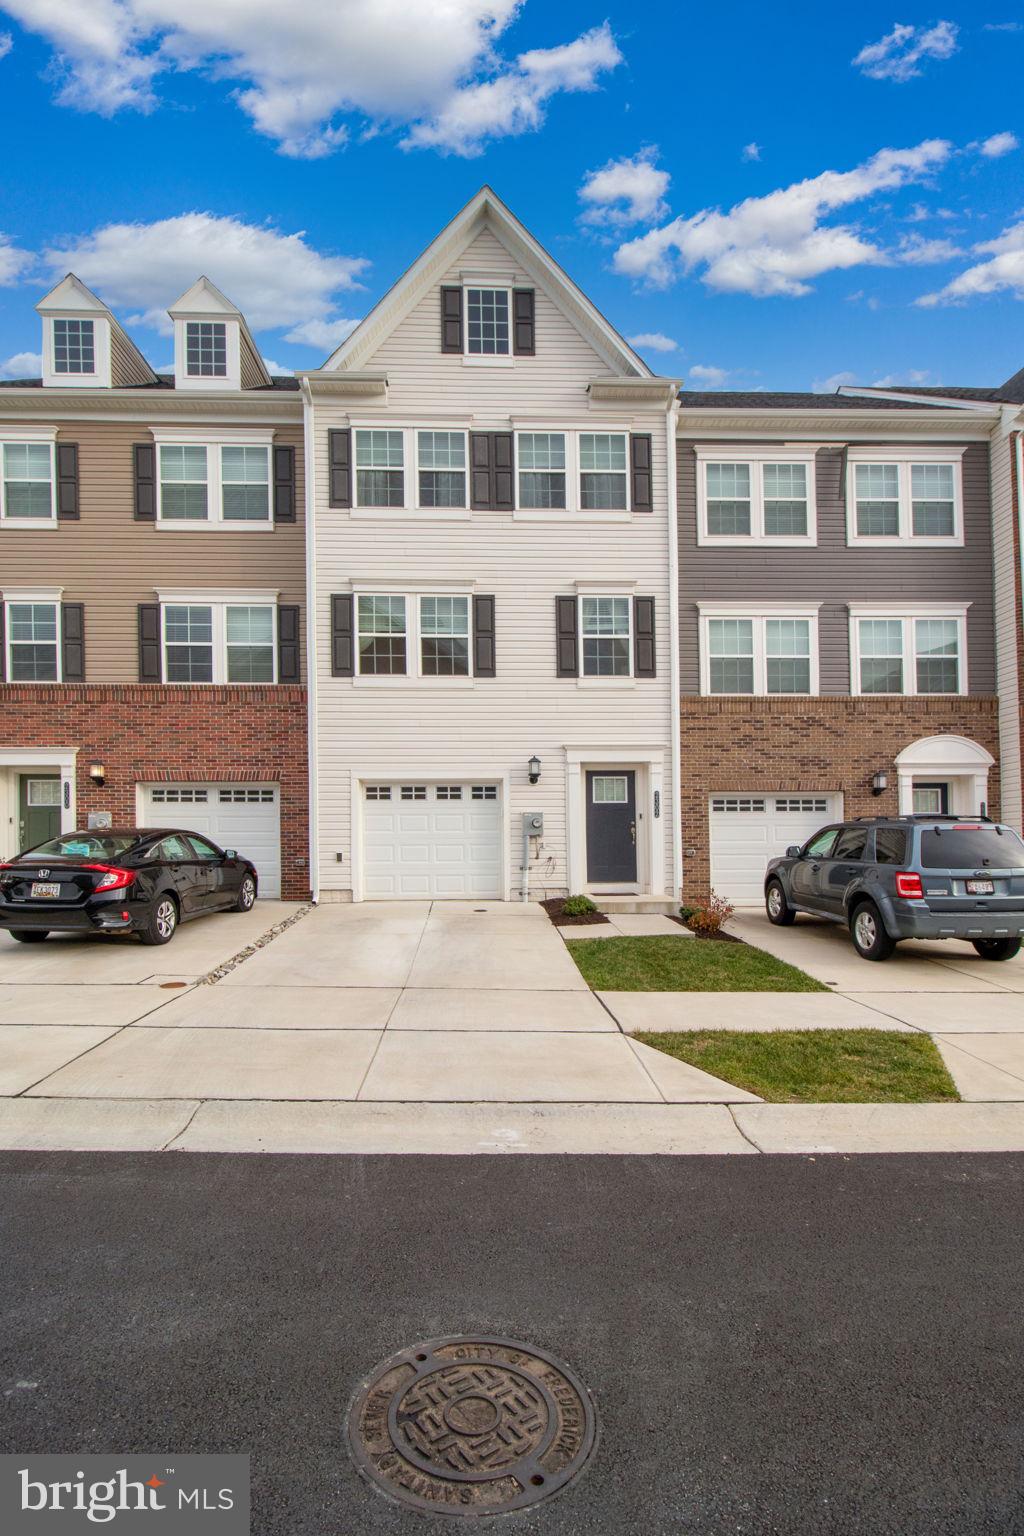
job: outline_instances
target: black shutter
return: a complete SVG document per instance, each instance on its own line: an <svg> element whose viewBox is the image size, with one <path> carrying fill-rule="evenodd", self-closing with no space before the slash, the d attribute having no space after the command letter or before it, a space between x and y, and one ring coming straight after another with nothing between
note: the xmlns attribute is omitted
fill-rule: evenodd
<svg viewBox="0 0 1024 1536"><path fill-rule="evenodd" d="M535 294L533 289L515 289L512 294L513 312L513 350L515 355L535 355Z"/></svg>
<svg viewBox="0 0 1024 1536"><path fill-rule="evenodd" d="M273 462L273 518L275 522L292 523L296 522L295 481L295 451L293 446L276 446L272 448Z"/></svg>
<svg viewBox="0 0 1024 1536"><path fill-rule="evenodd" d="M441 352L447 354L461 354L463 350L463 292L461 287L442 287L440 291L441 297Z"/></svg>
<svg viewBox="0 0 1024 1536"><path fill-rule="evenodd" d="M633 601L634 641L634 675L638 678L652 678L656 676L655 613L655 601L654 597L636 596Z"/></svg>
<svg viewBox="0 0 1024 1536"><path fill-rule="evenodd" d="M651 458L652 439L650 434L631 434L630 439L631 483L631 507L633 512L648 513L653 512Z"/></svg>
<svg viewBox="0 0 1024 1536"><path fill-rule="evenodd" d="M62 681L67 682L83 682L85 678L84 651L84 605L77 603L61 603Z"/></svg>
<svg viewBox="0 0 1024 1536"><path fill-rule="evenodd" d="M60 442L56 447L57 485L57 515L59 519L79 519L78 444Z"/></svg>
<svg viewBox="0 0 1024 1536"><path fill-rule="evenodd" d="M162 680L160 630L160 604L139 604L138 611L139 682L158 683Z"/></svg>
<svg viewBox="0 0 1024 1536"><path fill-rule="evenodd" d="M476 677L491 678L496 677L495 616L495 596L473 596L473 632L474 654L473 672Z"/></svg>
<svg viewBox="0 0 1024 1536"><path fill-rule="evenodd" d="M156 521L156 446L151 443L138 443L133 446L134 464L134 520Z"/></svg>
<svg viewBox="0 0 1024 1536"><path fill-rule="evenodd" d="M476 510L512 511L514 505L514 458L513 433L470 433L470 507Z"/></svg>
<svg viewBox="0 0 1024 1536"><path fill-rule="evenodd" d="M299 641L300 623L299 619L300 611L298 605L279 604L277 611L278 633L278 682L283 684L300 682L300 650Z"/></svg>
<svg viewBox="0 0 1024 1536"><path fill-rule="evenodd" d="M329 507L352 508L351 429L333 429L328 432L329 458Z"/></svg>
<svg viewBox="0 0 1024 1536"><path fill-rule="evenodd" d="M575 677L579 675L578 645L578 605L576 596L556 596L556 675L560 677Z"/></svg>
<svg viewBox="0 0 1024 1536"><path fill-rule="evenodd" d="M355 670L355 658L353 624L353 596L349 594L336 594L331 597L331 676L352 677Z"/></svg>
<svg viewBox="0 0 1024 1536"><path fill-rule="evenodd" d="M5 639L5 619L4 604L0 601L0 682L4 681L5 677L6 650Z"/></svg>

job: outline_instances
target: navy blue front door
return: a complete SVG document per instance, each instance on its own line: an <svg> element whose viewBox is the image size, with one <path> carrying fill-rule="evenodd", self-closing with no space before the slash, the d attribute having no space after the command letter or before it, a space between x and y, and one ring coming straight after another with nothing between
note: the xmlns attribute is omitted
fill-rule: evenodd
<svg viewBox="0 0 1024 1536"><path fill-rule="evenodd" d="M635 774L631 771L586 771L586 788L587 876L589 885L634 884L637 878Z"/></svg>

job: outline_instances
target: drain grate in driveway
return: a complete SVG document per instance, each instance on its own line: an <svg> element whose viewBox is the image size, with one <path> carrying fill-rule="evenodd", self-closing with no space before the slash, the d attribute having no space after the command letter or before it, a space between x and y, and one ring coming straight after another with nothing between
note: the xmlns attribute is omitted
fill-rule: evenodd
<svg viewBox="0 0 1024 1536"><path fill-rule="evenodd" d="M541 1351L509 1340L486 1338L447 1338L418 1344L383 1363L358 1389L348 1416L349 1448L360 1468L379 1487L399 1501L433 1513L475 1517L520 1509L555 1494L582 1470L594 1446L596 1419L589 1395L568 1367Z"/></svg>

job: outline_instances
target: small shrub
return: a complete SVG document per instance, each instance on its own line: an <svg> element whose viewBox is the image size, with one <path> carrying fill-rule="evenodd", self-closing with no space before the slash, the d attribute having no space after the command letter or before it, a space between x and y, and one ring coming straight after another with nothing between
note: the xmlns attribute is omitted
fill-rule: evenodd
<svg viewBox="0 0 1024 1536"><path fill-rule="evenodd" d="M679 914L684 922L689 923L695 915L700 909L692 905L681 905Z"/></svg>
<svg viewBox="0 0 1024 1536"><path fill-rule="evenodd" d="M566 916L581 916L596 913L598 909L593 901L585 895L575 895L567 898L563 906L563 911Z"/></svg>
<svg viewBox="0 0 1024 1536"><path fill-rule="evenodd" d="M704 936L717 934L735 911L733 905L713 892L711 892L707 900L696 909L688 919L689 925L695 932Z"/></svg>

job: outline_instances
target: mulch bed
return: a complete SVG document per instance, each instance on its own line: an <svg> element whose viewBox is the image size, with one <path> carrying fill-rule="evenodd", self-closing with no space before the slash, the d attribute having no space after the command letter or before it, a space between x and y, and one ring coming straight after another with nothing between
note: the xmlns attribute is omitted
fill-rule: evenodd
<svg viewBox="0 0 1024 1536"><path fill-rule="evenodd" d="M607 923L608 919L604 914L597 912L574 915L566 915L564 911L566 898L551 898L540 903L554 924L560 927L600 924Z"/></svg>
<svg viewBox="0 0 1024 1536"><path fill-rule="evenodd" d="M692 933L699 939L721 942L744 944L744 940L738 936L721 930L709 933L696 930L684 918L677 916L670 916L670 920L685 928Z"/></svg>

